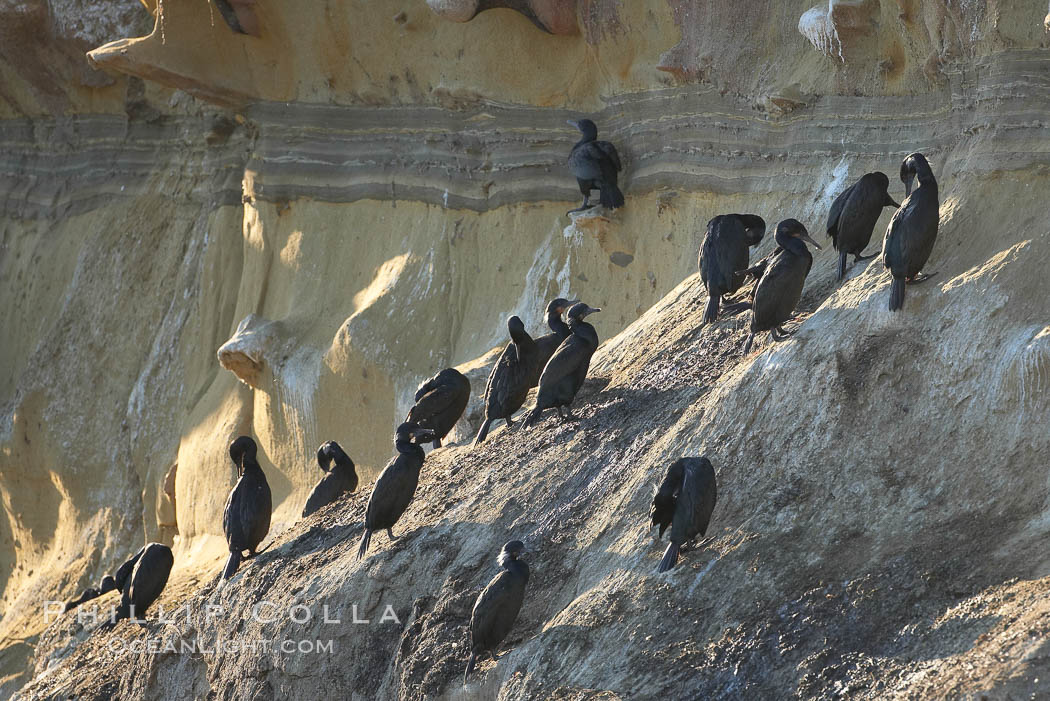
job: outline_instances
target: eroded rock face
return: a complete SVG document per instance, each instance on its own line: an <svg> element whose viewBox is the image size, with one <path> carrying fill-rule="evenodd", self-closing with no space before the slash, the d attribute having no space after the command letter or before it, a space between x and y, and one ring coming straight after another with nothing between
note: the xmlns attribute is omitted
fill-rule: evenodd
<svg viewBox="0 0 1050 701"><path fill-rule="evenodd" d="M579 33L577 22L577 0L426 0L432 11L442 18L456 22L467 22L474 18L481 11L500 8L506 8L518 11L543 30L555 34L570 35Z"/></svg>
<svg viewBox="0 0 1050 701"><path fill-rule="evenodd" d="M580 3L580 35L540 33L509 11L451 23L422 6L375 12L373 2L259 3L260 36L235 33L207 2L167 3L152 32L115 23L97 42L147 35L108 47L112 85L94 86L30 70L33 31L5 60L0 111L0 296L13 311L0 316L1 636L5 641L2 694L31 681L27 698L101 690L124 697L298 695L418 696L456 693L470 606L508 532L538 544L533 591L500 665L485 665L467 694L535 698L593 694L771 697L793 688L801 695L968 696L999 689L1018 697L1042 694L1044 633L1045 445L1048 345L1045 280L1047 139L1046 42L1036 10L969 3L882 2L844 43L845 62L822 55L796 30L805 3ZM790 214L818 233L834 195L866 171L895 172L903 155L924 150L942 186L941 237L930 264L941 275L909 293L904 314L885 313L886 277L875 260L834 286L834 252L817 254L796 338L739 359L746 316L699 330L703 297L692 274L705 222L719 212L756 211L772 224ZM370 480L392 454L392 432L420 379L450 365L469 372L476 393L453 442L471 441L491 351L507 343L505 318L514 312L538 335L545 301L562 294L604 308L593 320L604 343L578 405L579 427L547 420L518 434L497 426L480 452L458 445L431 452L402 539L358 566L348 562ZM338 653L330 659L240 654L121 657L107 653L110 641L165 634L184 640L326 633L326 628L206 622L203 607L222 559L221 507L237 475L225 452L231 437L253 434L274 495L273 545L219 598L240 611L272 593L280 605L355 602L377 619L389 595L402 624L337 632ZM82 589L148 540L173 541L176 560L165 603L191 606L191 621L90 635L67 618L46 626L38 602ZM712 536L671 580L651 575L661 550L638 533L659 468L683 453L711 453L723 483ZM629 162L622 210L565 218L580 198L564 159L577 133L563 122L586 112ZM311 454L326 439L338 440L360 467L362 492L309 523L297 517L318 473ZM236 338L229 360L253 385L222 369L215 351ZM75 27L74 4L51 22Z"/></svg>

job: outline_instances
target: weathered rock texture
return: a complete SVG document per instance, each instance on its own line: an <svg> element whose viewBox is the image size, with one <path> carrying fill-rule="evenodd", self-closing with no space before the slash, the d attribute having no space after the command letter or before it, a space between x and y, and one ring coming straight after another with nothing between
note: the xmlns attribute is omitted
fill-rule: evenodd
<svg viewBox="0 0 1050 701"><path fill-rule="evenodd" d="M254 4L259 36L235 33L209 2L154 4L153 32L126 23L126 3L0 3L0 27L18 19L39 40L0 52L0 301L0 499L1 689L31 698L317 697L584 698L833 696L1024 696L1047 693L1047 564L1050 349L1047 278L1050 73L1043 3L830 3L843 51L819 52L797 28L813 2L577 2L578 36L550 35L511 10L482 12L466 24L444 20L419 0L389 10L352 1ZM941 183L942 217L931 282L910 291L903 314L885 312L888 278L874 260L834 288L832 251L818 253L796 339L740 360L745 317L700 330L695 255L707 219L729 210L800 219L819 237L830 201L849 181L874 168L892 174L911 150L924 151ZM369 482L391 453L391 434L420 378L453 363L469 372L477 395L512 312L538 334L544 301L564 293L605 309L593 319L603 340L573 428L547 421L524 435L497 429L479 452L456 446L432 453L397 544L378 536L368 561L351 561ZM190 606L189 620L89 634L70 616L45 626L42 601L69 597L152 538L174 543L176 563L163 603ZM640 532L652 487L670 458L708 452L722 481L710 541L668 576L653 575L661 551ZM513 653L459 690L471 601L493 571L493 554L513 535L536 551L527 606L509 641ZM210 589L224 552L220 510L236 476L225 445L242 432L254 434L274 496L273 545L218 594ZM563 159L575 135L564 119L589 113L625 158L627 207L610 216L564 217L578 196ZM115 655L111 643L149 635L184 640L334 638L333 654ZM364 491L302 524L296 518L317 475L311 453L326 438L340 441L364 473ZM343 626L239 620L260 599L342 609ZM103 76L62 48L89 15L93 52ZM347 624L351 603L376 620L390 603L402 624ZM223 604L237 616L206 620L207 602ZM862 6L864 17L841 17L834 6ZM455 436L469 438L476 403Z"/></svg>

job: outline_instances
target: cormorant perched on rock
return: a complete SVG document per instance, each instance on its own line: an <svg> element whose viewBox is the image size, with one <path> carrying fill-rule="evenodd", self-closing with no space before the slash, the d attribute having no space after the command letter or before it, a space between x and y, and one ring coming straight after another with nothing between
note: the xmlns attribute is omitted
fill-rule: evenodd
<svg viewBox="0 0 1050 701"><path fill-rule="evenodd" d="M534 373L530 378L529 388L534 387L538 384L540 375L550 358L561 344L571 333L569 327L562 318L562 314L573 305L579 302L579 300L567 300L563 298L556 298L547 305L546 312L546 321L551 332L535 339L538 353L537 363L534 369Z"/></svg>
<svg viewBox="0 0 1050 701"><path fill-rule="evenodd" d="M570 336L563 341L544 368L539 381L536 404L524 421L525 425L532 425L547 408L556 407L563 418L575 419L569 407L584 382L591 358L600 341L593 326L583 320L588 315L601 310L580 302L571 307L568 312Z"/></svg>
<svg viewBox="0 0 1050 701"><path fill-rule="evenodd" d="M133 559L124 564L134 563L130 576L122 587L121 601L114 620L117 621L132 617L143 618L147 610L157 599L163 591L173 565L173 554L168 546L158 543L150 543L140 550Z"/></svg>
<svg viewBox="0 0 1050 701"><path fill-rule="evenodd" d="M498 648L512 628L522 605L529 576L528 564L518 558L525 553L523 542L515 540L505 544L499 554L498 563L504 569L490 581L478 597L472 611L470 624L471 642L471 652L464 675L464 684L474 668L477 657L487 652L496 661Z"/></svg>
<svg viewBox="0 0 1050 701"><path fill-rule="evenodd" d="M434 430L406 422L399 426L395 435L395 445L398 455L387 464L374 485L367 504L365 520L365 529L359 546L358 559L362 558L368 549L372 533L385 528L390 539L395 539L392 528L404 513L414 496L425 455L419 443L435 440Z"/></svg>
<svg viewBox="0 0 1050 701"><path fill-rule="evenodd" d="M900 310L903 306L907 283L916 284L926 280L936 273L919 275L933 249L937 235L939 220L938 184L926 159L921 153L912 153L903 160L900 170L900 178L904 182L907 196L892 218L888 226L883 248L884 266L891 271L893 279L889 307L891 311ZM912 193L912 184L917 175L919 186Z"/></svg>
<svg viewBox="0 0 1050 701"><path fill-rule="evenodd" d="M874 227L884 207L899 207L898 203L893 200L888 193L889 178L882 172L872 172L865 175L839 195L832 204L828 217L827 234L832 238L834 248L839 251L838 271L837 278L840 282L845 275L847 254L853 254L855 263L875 257L878 253L867 256L860 255L870 241Z"/></svg>
<svg viewBox="0 0 1050 701"><path fill-rule="evenodd" d="M257 460L257 445L250 436L240 436L231 443L229 450L230 457L238 469L240 477L231 492L226 503L223 516L223 528L230 552L229 558L222 574L223 579L229 579L236 572L243 557L243 552L248 550L248 557L254 557L258 546L268 533L272 508L271 491L263 471Z"/></svg>
<svg viewBox="0 0 1050 701"><path fill-rule="evenodd" d="M781 324L792 318L796 306L801 297L805 279L812 265L812 255L803 242L807 241L820 249L819 245L811 238L803 225L795 219L787 219L778 223L774 232L778 249L747 271L751 274L760 276L755 288L753 300L749 303L741 303L740 308L752 308L753 314L749 336L744 348L745 355L750 349L755 334L764 331L771 331L771 338L776 342L792 335L781 328Z"/></svg>
<svg viewBox="0 0 1050 701"><path fill-rule="evenodd" d="M104 575L98 588L87 588L78 598L65 603L64 611L68 611L88 601L111 591L117 590L121 591L121 602L114 621L118 621L132 616L142 617L163 591L173 564L173 556L169 547L159 543L149 543L138 551L135 555L120 566L114 575Z"/></svg>
<svg viewBox="0 0 1050 701"><path fill-rule="evenodd" d="M705 535L717 498L716 478L712 464L706 457L694 458L680 458L670 466L654 497L650 512L651 525L658 525L660 538L670 525L670 542L658 568L658 573L672 569L677 561L680 547L697 536Z"/></svg>
<svg viewBox="0 0 1050 701"><path fill-rule="evenodd" d="M618 172L623 168L615 147L610 142L597 140L597 126L589 119L582 119L578 121L568 120L569 124L579 129L583 136L573 147L568 158L569 169L577 179L581 192L584 196L583 204L569 213L581 211L594 207L589 202L590 191L599 188L601 205L612 210L624 205L624 197L617 185Z"/></svg>
<svg viewBox="0 0 1050 701"><path fill-rule="evenodd" d="M327 441L317 449L317 463L321 470L326 473L316 485L310 495L302 512L302 516L306 517L321 508L335 501L345 493L355 491L359 480L352 460L336 441ZM330 470L329 467L334 460L335 465Z"/></svg>
<svg viewBox="0 0 1050 701"><path fill-rule="evenodd" d="M446 368L422 384L415 393L415 404L410 410L405 421L426 428L432 429L435 436L433 442L434 449L441 447L441 440L447 435L466 409L470 396L470 384L468 378L453 368Z"/></svg>
<svg viewBox="0 0 1050 701"><path fill-rule="evenodd" d="M504 419L508 425L512 424L512 415L523 405L529 389L533 386L529 381L538 374L538 349L536 343L525 330L524 325L519 317L513 315L508 321L508 328L512 341L505 349L491 371L485 393L485 416L475 441L476 446L485 440L492 420Z"/></svg>
<svg viewBox="0 0 1050 701"><path fill-rule="evenodd" d="M745 281L749 258L749 247L759 245L764 235L767 225L761 217L751 214L731 214L716 216L708 222L706 234L699 251L698 264L702 280L708 292L708 301L703 320L704 324L716 321L722 296L736 292Z"/></svg>

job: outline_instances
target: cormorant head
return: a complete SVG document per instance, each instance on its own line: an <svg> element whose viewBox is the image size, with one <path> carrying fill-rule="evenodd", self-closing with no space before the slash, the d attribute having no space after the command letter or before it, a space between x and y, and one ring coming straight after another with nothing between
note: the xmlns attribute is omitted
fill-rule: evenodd
<svg viewBox="0 0 1050 701"><path fill-rule="evenodd" d="M111 575L105 575L102 579L100 583L99 593L103 594L117 589L115 578Z"/></svg>
<svg viewBox="0 0 1050 701"><path fill-rule="evenodd" d="M400 425L397 430L395 436L395 441L400 442L404 441L413 442L417 444L429 442L436 439L436 433L431 429L422 427L417 424L409 422L405 422Z"/></svg>
<svg viewBox="0 0 1050 701"><path fill-rule="evenodd" d="M317 450L317 461L318 465L323 472L329 472L332 459L333 459L334 455L332 451L332 446L337 445L332 441L327 441L320 446Z"/></svg>
<svg viewBox="0 0 1050 701"><path fill-rule="evenodd" d="M885 193L884 200L882 206L888 206L899 207L898 203L892 199L888 192L889 182L888 176L884 172L876 171L865 175L864 177L869 179L880 189Z"/></svg>
<svg viewBox="0 0 1050 701"><path fill-rule="evenodd" d="M745 228L745 235L748 246L755 246L759 244L763 238L766 230L766 223L764 219L758 215L748 214L741 214L736 216L738 216Z"/></svg>
<svg viewBox="0 0 1050 701"><path fill-rule="evenodd" d="M525 327L523 322L518 316L514 315L509 318L507 324L509 332L513 336L515 333L520 334L525 332Z"/></svg>
<svg viewBox="0 0 1050 701"><path fill-rule="evenodd" d="M917 174L932 174L932 170L923 154L916 152L907 156L902 162L900 170L900 179L905 184L906 196L910 196L914 180Z"/></svg>
<svg viewBox="0 0 1050 701"><path fill-rule="evenodd" d="M598 131L594 122L589 119L585 118L578 120L568 120L567 123L577 128L583 135L586 140L596 140Z"/></svg>
<svg viewBox="0 0 1050 701"><path fill-rule="evenodd" d="M526 553L525 547L521 540L514 540L506 543L503 547L498 558L498 563L504 568L509 561L516 560Z"/></svg>
<svg viewBox="0 0 1050 701"><path fill-rule="evenodd" d="M601 308L591 308L585 303L581 302L577 302L569 309L567 317L571 320L581 321L591 313L600 312Z"/></svg>
<svg viewBox="0 0 1050 701"><path fill-rule="evenodd" d="M573 305L579 302L579 300L568 300L564 298L556 298L547 305L546 314L556 314L560 316L562 314Z"/></svg>
<svg viewBox="0 0 1050 701"><path fill-rule="evenodd" d="M775 232L775 240L777 244L784 248L791 248L791 239L800 239L807 242L820 249L820 245L810 237L805 227L798 221L794 219L785 219L777 224Z"/></svg>
<svg viewBox="0 0 1050 701"><path fill-rule="evenodd" d="M231 443L229 449L230 456L234 463L240 468L244 458L255 459L257 452L257 446L254 440L248 436L240 436Z"/></svg>

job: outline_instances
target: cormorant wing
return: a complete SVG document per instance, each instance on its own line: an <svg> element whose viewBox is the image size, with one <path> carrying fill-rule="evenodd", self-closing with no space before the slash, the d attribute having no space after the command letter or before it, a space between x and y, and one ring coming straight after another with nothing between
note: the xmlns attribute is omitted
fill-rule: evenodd
<svg viewBox="0 0 1050 701"><path fill-rule="evenodd" d="M650 511L650 528L654 525L659 525L661 537L668 526L672 523L678 494L681 490L684 474L683 460L679 459L670 466L653 499Z"/></svg>
<svg viewBox="0 0 1050 701"><path fill-rule="evenodd" d="M114 580L118 591L123 591L126 585L129 581L134 568L141 558L146 546L144 546L138 550L136 554L120 566L114 575Z"/></svg>
<svg viewBox="0 0 1050 701"><path fill-rule="evenodd" d="M575 372L582 363L588 361L592 350L586 341L574 335L570 335L561 343L545 366L541 374L539 383L541 387L554 383Z"/></svg>
<svg viewBox="0 0 1050 701"><path fill-rule="evenodd" d="M716 239L709 233L702 246L702 271L706 272L706 282L709 290L713 288L728 293L734 292L742 284L744 276L737 276L746 267L748 260L748 248L746 242L746 232L739 217L722 218L718 226Z"/></svg>
<svg viewBox="0 0 1050 701"><path fill-rule="evenodd" d="M834 241L838 233L838 224L841 213L850 196L858 184L854 183L837 197L834 201L829 212L827 224L827 233Z"/></svg>
<svg viewBox="0 0 1050 701"><path fill-rule="evenodd" d="M409 412L407 419L410 422L422 424L426 420L443 412L455 403L460 394L458 388L447 384L438 384L421 396L417 396L416 403Z"/></svg>
<svg viewBox="0 0 1050 701"><path fill-rule="evenodd" d="M615 162L601 148L597 146L597 142L586 142L575 146L569 157L570 168L576 177L581 180L592 180L616 184L618 168L618 156Z"/></svg>
<svg viewBox="0 0 1050 701"><path fill-rule="evenodd" d="M618 172L622 170L622 165L621 160L615 147L613 144L607 141L595 141L593 144L605 154L614 166L616 171Z"/></svg>

